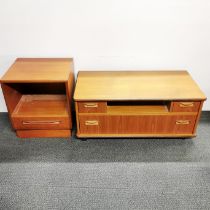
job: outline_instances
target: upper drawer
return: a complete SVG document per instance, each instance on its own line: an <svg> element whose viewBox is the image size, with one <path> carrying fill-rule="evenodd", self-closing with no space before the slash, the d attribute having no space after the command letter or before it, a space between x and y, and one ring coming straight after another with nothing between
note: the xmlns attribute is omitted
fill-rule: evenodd
<svg viewBox="0 0 210 210"><path fill-rule="evenodd" d="M107 103L105 102L77 102L78 108L79 113L105 113L107 110Z"/></svg>
<svg viewBox="0 0 210 210"><path fill-rule="evenodd" d="M174 112L198 112L200 106L200 102L184 102L178 101L180 102L172 102L171 107L172 107L171 111Z"/></svg>

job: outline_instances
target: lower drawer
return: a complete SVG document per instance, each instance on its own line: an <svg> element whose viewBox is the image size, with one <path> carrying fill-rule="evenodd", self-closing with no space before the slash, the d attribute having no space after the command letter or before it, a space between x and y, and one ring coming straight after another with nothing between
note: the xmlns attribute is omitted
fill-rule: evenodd
<svg viewBox="0 0 210 210"><path fill-rule="evenodd" d="M192 134L196 120L196 116L188 116L190 115L182 116L184 115L176 116L150 116L147 115L143 116L79 116L79 120L80 132L82 134Z"/></svg>
<svg viewBox="0 0 210 210"><path fill-rule="evenodd" d="M14 128L15 129L21 130L28 129L57 129L55 130L62 129L69 129L71 128L70 119L67 117L13 117L12 120Z"/></svg>

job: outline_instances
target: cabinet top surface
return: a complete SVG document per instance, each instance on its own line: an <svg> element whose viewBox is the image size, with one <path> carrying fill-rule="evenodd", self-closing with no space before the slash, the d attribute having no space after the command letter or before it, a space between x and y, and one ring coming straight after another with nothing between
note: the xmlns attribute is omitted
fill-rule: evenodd
<svg viewBox="0 0 210 210"><path fill-rule="evenodd" d="M73 72L72 67L73 59L71 58L18 58L9 69L1 79L1 82L34 82L60 82L67 81L69 77L69 74Z"/></svg>
<svg viewBox="0 0 210 210"><path fill-rule="evenodd" d="M207 98L195 82L191 77L187 71L79 71L74 96L75 101L102 100L159 100L204 100Z"/></svg>

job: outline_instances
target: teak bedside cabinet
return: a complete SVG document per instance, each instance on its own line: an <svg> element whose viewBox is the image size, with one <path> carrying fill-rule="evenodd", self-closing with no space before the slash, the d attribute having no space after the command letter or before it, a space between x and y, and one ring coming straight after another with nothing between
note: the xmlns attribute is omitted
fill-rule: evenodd
<svg viewBox="0 0 210 210"><path fill-rule="evenodd" d="M73 59L69 58L18 58L1 79L1 84L10 119L13 127L18 137L28 138L29 137L67 137L71 136L72 121L71 106L73 87L74 83L73 68Z"/></svg>
<svg viewBox="0 0 210 210"><path fill-rule="evenodd" d="M178 137L184 138L196 136L196 129L201 113L203 103L206 97L193 80L187 71L98 71L79 71L74 96L76 109L77 127L77 136L80 138L105 137L169 137L173 138Z"/></svg>

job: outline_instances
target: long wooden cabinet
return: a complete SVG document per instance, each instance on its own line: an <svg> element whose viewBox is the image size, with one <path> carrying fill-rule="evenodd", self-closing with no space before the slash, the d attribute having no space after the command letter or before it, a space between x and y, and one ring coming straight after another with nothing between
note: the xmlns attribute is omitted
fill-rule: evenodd
<svg viewBox="0 0 210 210"><path fill-rule="evenodd" d="M206 98L202 92L190 76L188 72L184 71L95 71L80 71L78 75L74 96L76 110L77 126L77 136L81 138L96 137L192 137L196 135L196 129L200 116L203 103Z"/></svg>
<svg viewBox="0 0 210 210"><path fill-rule="evenodd" d="M1 84L11 123L14 129L19 137L67 137L71 136L72 122L71 105L74 81L73 70L73 60L69 58L18 58L2 78L1 80Z"/></svg>

